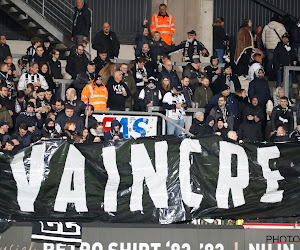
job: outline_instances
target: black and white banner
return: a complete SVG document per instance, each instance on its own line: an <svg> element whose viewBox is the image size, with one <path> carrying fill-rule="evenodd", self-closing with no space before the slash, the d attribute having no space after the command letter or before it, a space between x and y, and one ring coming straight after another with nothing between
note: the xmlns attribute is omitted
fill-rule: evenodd
<svg viewBox="0 0 300 250"><path fill-rule="evenodd" d="M0 218L21 221L65 221L88 222L93 221L127 223L154 223L167 224L201 217L222 218L265 218L299 216L300 188L300 144L247 144L239 145L226 141L222 141L217 135L198 138L180 138L173 136L167 136L114 142L69 145L67 141L59 140L40 142L14 155L0 154Z"/></svg>

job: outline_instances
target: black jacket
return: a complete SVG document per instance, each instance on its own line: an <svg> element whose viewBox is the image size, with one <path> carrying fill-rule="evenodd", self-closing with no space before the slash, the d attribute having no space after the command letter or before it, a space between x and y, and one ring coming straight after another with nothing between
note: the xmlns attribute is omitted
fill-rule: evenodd
<svg viewBox="0 0 300 250"><path fill-rule="evenodd" d="M84 72L79 73L73 83L75 88L77 92L77 96L80 97L83 89L86 85L92 82L92 81L96 76L96 72L90 73L88 71L84 71Z"/></svg>
<svg viewBox="0 0 300 250"><path fill-rule="evenodd" d="M192 126L190 128L189 132L195 135L202 135L206 134L206 129L204 121L202 122L201 123L198 119L194 118L193 117Z"/></svg>
<svg viewBox="0 0 300 250"><path fill-rule="evenodd" d="M246 120L247 119L247 115L249 114L253 114L253 116L255 116L259 118L260 122L264 121L266 118L266 113L264 112L262 107L258 105L256 106L255 106L251 104L249 105L247 105L244 110L243 115L243 120Z"/></svg>
<svg viewBox="0 0 300 250"><path fill-rule="evenodd" d="M104 140L106 141L113 140L114 135L115 136L117 136L121 139L125 138L123 137L123 133L119 132L116 132L114 129L116 125L117 127L117 124L120 128L118 129L121 129L121 126L120 122L117 120L113 120L111 123L111 127L110 131L105 132L104 135Z"/></svg>
<svg viewBox="0 0 300 250"><path fill-rule="evenodd" d="M271 125L272 131L275 131L279 126L283 126L283 124L290 133L293 130L294 126L294 120L293 113L290 107L288 107L285 109L282 108L281 105L277 105L279 106L274 107L271 115Z"/></svg>
<svg viewBox="0 0 300 250"><path fill-rule="evenodd" d="M274 62L274 69L277 70L281 67L285 66L289 66L293 65L293 62L297 60L297 58L294 51L291 46L290 52L289 50L288 52L284 44L281 42L280 41L274 51L273 64Z"/></svg>
<svg viewBox="0 0 300 250"><path fill-rule="evenodd" d="M149 46L151 51L152 57L155 60L159 59L158 58L159 55L160 57L165 54L171 52L174 47L174 45L170 46L160 39L159 41L156 41L152 39L152 40L149 41Z"/></svg>
<svg viewBox="0 0 300 250"><path fill-rule="evenodd" d="M250 99L252 100L253 97L257 97L258 98L258 102L261 107L265 107L265 106L267 102L271 97L270 95L270 91L268 81L267 81L264 79L256 78L250 82L249 85L248 94Z"/></svg>
<svg viewBox="0 0 300 250"><path fill-rule="evenodd" d="M121 111L125 110L125 102L127 98L131 96L131 93L127 85L123 82L122 81L118 83L112 78L110 78L110 79L106 85L106 87L108 91L108 96L107 107L108 107L112 110L121 110ZM124 88L127 93L127 96L123 96L122 93L124 90Z"/></svg>
<svg viewBox="0 0 300 250"><path fill-rule="evenodd" d="M11 53L9 45L5 44L0 44L0 62L5 60L7 56L11 56Z"/></svg>
<svg viewBox="0 0 300 250"><path fill-rule="evenodd" d="M92 48L96 50L98 55L100 51L106 50L108 55L107 58L110 59L116 57L118 57L120 48L120 44L116 35L114 32L110 31L108 35L105 35L103 30L102 30L96 34L93 40L92 44Z"/></svg>
<svg viewBox="0 0 300 250"><path fill-rule="evenodd" d="M240 125L239 130L238 137L239 135L239 140L254 142L261 142L263 139L262 134L261 123L256 123L253 119L253 121L246 120Z"/></svg>
<svg viewBox="0 0 300 250"><path fill-rule="evenodd" d="M213 49L224 49L224 46L223 42L224 40L228 40L228 36L226 34L225 29L221 26L213 26Z"/></svg>
<svg viewBox="0 0 300 250"><path fill-rule="evenodd" d="M75 79L80 72L86 71L88 60L87 56L84 54L80 55L78 54L73 54L75 55L70 55L67 59L66 72L72 76L72 79Z"/></svg>
<svg viewBox="0 0 300 250"><path fill-rule="evenodd" d="M38 129L42 129L43 127L43 120L41 119L38 120L34 112L33 113L25 112L21 112L18 116L16 120L15 128L17 132L21 123L23 122L29 127L35 126Z"/></svg>
<svg viewBox="0 0 300 250"><path fill-rule="evenodd" d="M147 70L148 76L153 76L155 70L156 72L157 68L157 65L158 67L156 60L152 54L151 50L147 53L145 53L141 52L137 54L136 58L138 58L142 57L146 60L145 67Z"/></svg>
<svg viewBox="0 0 300 250"><path fill-rule="evenodd" d="M161 82L161 79L164 77L169 77L170 81L170 85L171 89L175 86L177 86L181 84L178 76L175 70L172 69L170 72L168 71L164 68L163 69L160 73L158 79L160 80L157 82Z"/></svg>
<svg viewBox="0 0 300 250"><path fill-rule="evenodd" d="M209 79L210 84L211 83L217 79L219 75L215 73L217 72L216 71L219 69L218 66L215 67L211 65L210 65L208 66L207 66L204 68L206 75Z"/></svg>
<svg viewBox="0 0 300 250"><path fill-rule="evenodd" d="M291 136L289 136L292 142L300 142L300 133L297 128L289 135Z"/></svg>
<svg viewBox="0 0 300 250"><path fill-rule="evenodd" d="M188 77L189 79L189 83L190 87L194 90L199 86L200 86L199 80L198 79L202 77L202 73L198 70L197 70L193 67L191 63L189 63L185 68L182 75L183 79L184 77Z"/></svg>
<svg viewBox="0 0 300 250"><path fill-rule="evenodd" d="M145 86L141 92L139 97L140 97L141 101L140 103L143 110L144 111L146 111L146 105L150 103L151 101L153 104L153 106L161 106L161 102L162 96L160 90L155 85L155 88L150 89L147 84L146 88Z"/></svg>
<svg viewBox="0 0 300 250"><path fill-rule="evenodd" d="M43 63L47 63L48 66L48 59L46 55L45 54L44 52L42 56L38 56L35 52L35 54L32 59L32 62L37 62L39 64Z"/></svg>
<svg viewBox="0 0 300 250"><path fill-rule="evenodd" d="M194 43L196 41L197 43L197 53L201 56L202 50L206 49L207 51L207 53L202 56L207 57L209 56L209 52L208 51L205 47L200 41L196 40L193 41L193 42L189 42L188 50L187 53L190 60L189 61L191 62L193 58L194 53L195 53L194 49L195 49ZM182 41L179 45L175 46L174 51L176 51L182 49L183 49L183 58L185 55L185 50L186 42L188 41Z"/></svg>
<svg viewBox="0 0 300 250"><path fill-rule="evenodd" d="M72 101L68 100L65 101L65 104L71 104L74 108L74 114L78 115L79 117L82 113L83 115L86 107L86 104L82 101L80 99L76 99Z"/></svg>
<svg viewBox="0 0 300 250"><path fill-rule="evenodd" d="M213 92L214 95L221 92L224 88L224 86L227 86L226 81L226 76L228 75L223 74L222 73L212 85L210 82L210 87ZM234 85L236 91L241 89L241 85L239 80L237 76L235 75L230 75L230 81L232 81Z"/></svg>
<svg viewBox="0 0 300 250"><path fill-rule="evenodd" d="M61 62L58 60L54 62L52 59L49 61L49 65L52 76L53 74L54 79L63 79L63 77L61 71Z"/></svg>
<svg viewBox="0 0 300 250"><path fill-rule="evenodd" d="M82 35L87 37L89 35L89 31L91 26L91 14L86 3L84 3L84 6L80 9L79 10L76 6L75 8L75 11L73 16L72 35L73 37L77 35Z"/></svg>
<svg viewBox="0 0 300 250"><path fill-rule="evenodd" d="M95 71L98 75L100 71L100 70L105 67L105 65L110 61L107 59L104 61L101 59L99 55L92 61L96 64L96 69Z"/></svg>

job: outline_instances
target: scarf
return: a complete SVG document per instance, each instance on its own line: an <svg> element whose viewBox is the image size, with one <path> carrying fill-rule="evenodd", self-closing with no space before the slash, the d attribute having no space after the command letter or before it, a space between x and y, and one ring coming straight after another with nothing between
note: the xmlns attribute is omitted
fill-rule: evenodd
<svg viewBox="0 0 300 250"><path fill-rule="evenodd" d="M200 59L200 55L198 51L198 44L197 40L195 40L192 42L193 50L193 54L192 59L198 58L199 59ZM184 53L184 57L185 61L190 61L190 58L188 54L188 51L190 44L191 43L187 40L185 44Z"/></svg>

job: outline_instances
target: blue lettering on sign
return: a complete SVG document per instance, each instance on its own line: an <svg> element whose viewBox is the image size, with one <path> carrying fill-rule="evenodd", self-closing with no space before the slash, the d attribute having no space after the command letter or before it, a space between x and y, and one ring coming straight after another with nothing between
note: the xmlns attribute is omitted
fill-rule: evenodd
<svg viewBox="0 0 300 250"><path fill-rule="evenodd" d="M128 131L128 118L122 118L120 121L120 123L122 127L121 126L121 131L123 134L124 138L129 138Z"/></svg>
<svg viewBox="0 0 300 250"><path fill-rule="evenodd" d="M146 132L144 128L140 127L139 128L139 123L143 123L148 124L149 120L145 118L140 118L136 120L133 125L133 131L134 131L140 134L142 138L143 137L146 136Z"/></svg>

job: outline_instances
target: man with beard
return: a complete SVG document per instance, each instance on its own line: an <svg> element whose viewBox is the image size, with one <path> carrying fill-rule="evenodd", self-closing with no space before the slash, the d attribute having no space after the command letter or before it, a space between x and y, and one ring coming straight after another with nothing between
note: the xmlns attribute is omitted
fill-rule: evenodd
<svg viewBox="0 0 300 250"><path fill-rule="evenodd" d="M183 50L183 61L188 62L192 62L194 58L195 59L199 59L199 63L200 61L200 55L204 55L202 56L207 57L209 56L209 52L208 51L202 43L196 39L196 33L194 30L190 30L192 31L187 32L188 38L187 40L182 42L177 47L176 45L174 51L181 49Z"/></svg>
<svg viewBox="0 0 300 250"><path fill-rule="evenodd" d="M85 53L84 52L84 48L82 45L78 45L76 49L76 53L74 55L70 55L67 59L66 71L70 76L71 74L72 79L76 79L77 75L83 71L85 71L88 63L88 59Z"/></svg>
<svg viewBox="0 0 300 250"><path fill-rule="evenodd" d="M216 122L217 123L214 131L216 132L214 133L222 137L223 139L226 138L229 131L229 129L224 127L224 123L225 123L223 118L221 117L219 117Z"/></svg>
<svg viewBox="0 0 300 250"><path fill-rule="evenodd" d="M194 101L197 103L199 103L199 108L206 108L208 103L209 103L213 96L213 94L209 87L209 79L206 77L201 78L202 86L198 86L195 91L194 96Z"/></svg>

